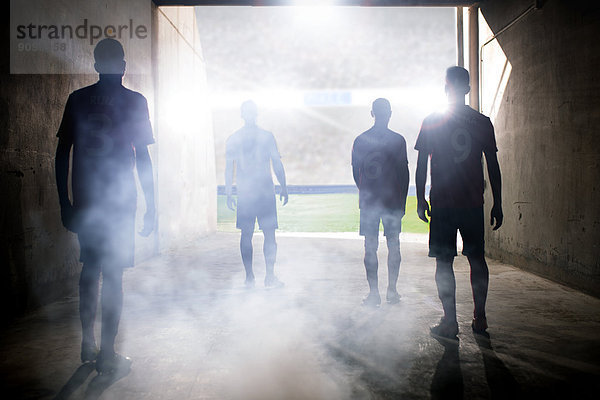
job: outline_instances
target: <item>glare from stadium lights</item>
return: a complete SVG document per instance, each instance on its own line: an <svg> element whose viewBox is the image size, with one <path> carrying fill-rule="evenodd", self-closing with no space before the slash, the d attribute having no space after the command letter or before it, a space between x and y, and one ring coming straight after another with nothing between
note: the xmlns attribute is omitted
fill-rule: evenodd
<svg viewBox="0 0 600 400"><path fill-rule="evenodd" d="M178 132L186 132L193 131L195 126L197 123L196 117L198 109L201 109L207 105L201 98L193 96L190 94L185 95L177 94L172 94L164 104L162 118L166 120L168 125Z"/></svg>
<svg viewBox="0 0 600 400"><path fill-rule="evenodd" d="M305 7L323 7L332 6L336 4L338 0L295 0L292 4L292 6L300 7L304 6Z"/></svg>
<svg viewBox="0 0 600 400"><path fill-rule="evenodd" d="M423 87L409 90L403 97L409 101L414 107L428 113L437 112L444 112L447 108L447 100L443 90L436 87Z"/></svg>
<svg viewBox="0 0 600 400"><path fill-rule="evenodd" d="M334 1L309 1L297 1L291 8L296 22L308 28L313 29L329 27L335 20L335 12Z"/></svg>
<svg viewBox="0 0 600 400"><path fill-rule="evenodd" d="M442 88L431 87L397 88L365 89L344 89L339 92L351 93L351 102L346 104L322 104L329 106L351 106L370 107L374 99L381 97L387 98L392 103L392 107L401 113L411 110L415 111L424 116L434 112L443 112L448 105ZM309 91L285 88L273 88L263 90L216 93L211 96L211 105L213 109L220 109L237 108L244 100L253 99L262 109L292 109L312 107L304 102ZM332 90L330 94L335 94L336 90ZM329 91L323 91L326 95ZM337 98L336 95L330 98Z"/></svg>
<svg viewBox="0 0 600 400"><path fill-rule="evenodd" d="M366 89L356 90L352 92L353 105L358 105L370 107L373 100L379 97L387 98L392 103L392 108L397 110L399 114L408 109L414 110L423 116L434 112L442 112L446 109L447 103L445 95L442 88L432 87L387 88L375 89Z"/></svg>
<svg viewBox="0 0 600 400"><path fill-rule="evenodd" d="M211 95L211 105L213 109L233 108L237 108L246 100L251 99L256 102L259 108L266 109L296 108L303 107L303 92L281 88L254 91L249 91L231 92L215 94Z"/></svg>
<svg viewBox="0 0 600 400"><path fill-rule="evenodd" d="M303 98L300 92L281 88L276 89L264 90L263 91L255 92L252 97L257 103L263 105L261 106L268 109L287 108L295 108L303 106Z"/></svg>

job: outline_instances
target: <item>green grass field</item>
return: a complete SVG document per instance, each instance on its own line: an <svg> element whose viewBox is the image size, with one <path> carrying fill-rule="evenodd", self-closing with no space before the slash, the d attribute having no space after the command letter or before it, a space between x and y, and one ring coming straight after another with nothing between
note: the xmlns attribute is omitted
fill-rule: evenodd
<svg viewBox="0 0 600 400"><path fill-rule="evenodd" d="M278 212L279 230L289 232L358 232L359 221L358 194L298 194L290 195L288 205L282 206L278 199ZM409 196L407 200L407 210L402 222L402 231L412 233L428 233L428 225L417 218L416 209L416 196ZM226 205L226 196L218 195L218 214L217 225L219 231L236 231L235 224L235 212L228 209ZM382 225L379 230L383 230Z"/></svg>

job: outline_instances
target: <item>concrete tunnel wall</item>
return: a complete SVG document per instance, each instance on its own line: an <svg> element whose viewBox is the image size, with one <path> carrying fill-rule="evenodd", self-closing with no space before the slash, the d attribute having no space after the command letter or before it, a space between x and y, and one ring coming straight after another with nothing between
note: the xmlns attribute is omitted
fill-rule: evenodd
<svg viewBox="0 0 600 400"><path fill-rule="evenodd" d="M599 16L598 7L582 1L547 0L541 9L533 11L498 37L498 42L513 67L497 113L495 124L503 182L504 226L497 232L486 231L486 250L490 256L596 295L600 296L600 134L600 44L597 39ZM493 31L497 32L534 3L528 0L488 1L481 3L482 14ZM488 190L486 201L487 216L493 200ZM486 49L483 60L484 69L491 55ZM480 44L488 38L481 37Z"/></svg>
<svg viewBox="0 0 600 400"><path fill-rule="evenodd" d="M10 46L9 1L3 4L2 56L0 64L0 223L2 238L0 242L0 302L2 321L6 322L30 309L68 295L76 294L80 267L77 237L62 227L54 174L54 158L57 141L56 134L68 95L73 91L97 81L97 73L40 75L10 74ZM214 148L209 110L198 109L207 105L202 100L206 90L203 61L196 32L193 8L170 7L163 12L148 0L148 7L152 7L152 47L151 74L125 74L124 85L143 94L147 98L156 141L150 148L154 163L157 183L157 197L159 233L145 239L136 234L136 261L142 260L181 241L191 240L216 229L216 186L214 172ZM194 125L174 124L179 112L167 112L171 99L164 101L173 92L193 102ZM138 197L138 227L145 211L143 195ZM49 6L66 8L65 2L53 2Z"/></svg>
<svg viewBox="0 0 600 400"><path fill-rule="evenodd" d="M216 178L212 119L207 97L207 87L205 67L197 28L196 15L193 7L153 7L153 16L156 27L156 67L155 71L157 102L155 129L158 145L158 169L157 186L160 208L158 224L160 249L167 249L195 240L201 235L216 230Z"/></svg>

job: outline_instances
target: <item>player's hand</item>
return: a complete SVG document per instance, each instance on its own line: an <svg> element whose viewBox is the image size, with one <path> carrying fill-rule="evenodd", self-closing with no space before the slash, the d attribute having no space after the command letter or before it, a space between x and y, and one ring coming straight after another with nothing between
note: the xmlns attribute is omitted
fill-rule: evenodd
<svg viewBox="0 0 600 400"><path fill-rule="evenodd" d="M228 195L227 198L227 206L230 210L235 211L235 209L237 205L235 199L230 195Z"/></svg>
<svg viewBox="0 0 600 400"><path fill-rule="evenodd" d="M143 229L138 234L144 237L148 237L151 234L154 229L155 221L155 209L153 208L148 208L144 216L144 222Z"/></svg>
<svg viewBox="0 0 600 400"><path fill-rule="evenodd" d="M418 200L417 208L417 212L420 219L425 222L428 223L429 221L428 216L430 219L430 208L428 202L424 199L420 200Z"/></svg>
<svg viewBox="0 0 600 400"><path fill-rule="evenodd" d="M491 224L493 226L493 230L496 230L500 228L503 222L503 214L502 207L499 205L494 204L492 208L491 213L490 226Z"/></svg>
<svg viewBox="0 0 600 400"><path fill-rule="evenodd" d="M73 206L70 203L61 205L61 221L63 225L67 230L72 232L76 232L75 225L76 216L76 212Z"/></svg>
<svg viewBox="0 0 600 400"><path fill-rule="evenodd" d="M288 202L289 196L288 194L287 187L282 187L280 193L280 201L283 201L283 206L285 206Z"/></svg>

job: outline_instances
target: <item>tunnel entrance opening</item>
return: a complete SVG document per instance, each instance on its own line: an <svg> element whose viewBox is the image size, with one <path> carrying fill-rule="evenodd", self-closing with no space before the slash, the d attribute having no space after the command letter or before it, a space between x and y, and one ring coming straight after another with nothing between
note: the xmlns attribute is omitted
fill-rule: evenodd
<svg viewBox="0 0 600 400"><path fill-rule="evenodd" d="M218 230L235 230L235 213L226 208L224 190L225 142L228 136L241 127L239 107L244 100L253 99L259 105L259 126L274 133L290 185L290 205L279 208L280 230L299 232L358 232L358 201L350 165L350 154L354 137L372 126L371 102L378 97L389 98L394 112L389 128L401 133L412 148L422 120L426 115L444 106L443 75L445 68L456 63L456 11L452 8L282 7L197 7L196 14L206 69L212 112L218 192ZM409 231L425 233L428 227L416 220L416 213L411 213L406 227ZM413 152L408 152L412 177L416 161ZM416 207L414 197L409 200L409 207Z"/></svg>
<svg viewBox="0 0 600 400"><path fill-rule="evenodd" d="M350 155L353 138L371 126L370 104L377 96L390 99L394 110L390 127L403 134L411 149L424 116L444 106L443 72L448 65L466 65L477 73L472 74L473 93L469 101L472 107L479 109L478 9L473 1L337 1L325 6L287 1L155 1L159 15L169 13L168 22L175 28L178 11L195 7L193 23L177 30L194 53L193 67L162 80L161 60L181 57L170 50L158 53L157 119L160 153L182 153L167 169L180 169L179 182L163 168L162 182L170 187L163 190L158 200L191 211L186 223L159 213L161 249L170 236L178 236L181 224L188 225L196 215L206 227L198 231L235 230L235 215L225 207L224 185L225 139L243 125L239 115L239 104L250 97L260 104L259 126L274 133L286 170L292 200L299 201L279 210L282 231L356 231L358 224L357 195L351 172ZM166 145L160 138L166 134L179 146L196 147L195 131L210 132L214 137L200 139L200 151L193 157L171 143ZM217 202L209 200L203 210L193 210L206 193L212 198L210 188L194 189L194 182L211 181L213 175L217 188ZM414 212L408 212L415 220L404 227L424 233L428 227L419 222ZM415 155L409 150L410 175L414 177ZM191 196L177 187L183 184L196 193ZM208 164L192 160L205 153ZM185 176L190 169L207 176ZM416 208L415 197L409 199L408 209ZM178 85L161 86L161 81L173 82ZM169 45L159 37L160 49ZM299 203L311 199L304 207ZM177 190L182 196L172 196Z"/></svg>

